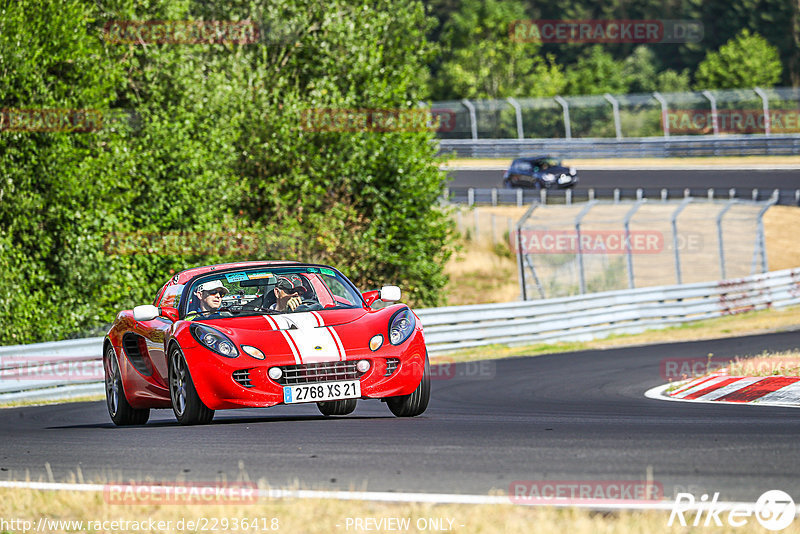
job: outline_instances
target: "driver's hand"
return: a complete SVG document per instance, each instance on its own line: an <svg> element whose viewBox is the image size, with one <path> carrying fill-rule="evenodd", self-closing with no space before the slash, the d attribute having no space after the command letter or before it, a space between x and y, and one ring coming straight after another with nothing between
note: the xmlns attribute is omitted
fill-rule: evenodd
<svg viewBox="0 0 800 534"><path fill-rule="evenodd" d="M297 296L293 296L295 297L292 297L288 300L286 305L289 310L294 311L296 307L300 305L302 301L301 297Z"/></svg>

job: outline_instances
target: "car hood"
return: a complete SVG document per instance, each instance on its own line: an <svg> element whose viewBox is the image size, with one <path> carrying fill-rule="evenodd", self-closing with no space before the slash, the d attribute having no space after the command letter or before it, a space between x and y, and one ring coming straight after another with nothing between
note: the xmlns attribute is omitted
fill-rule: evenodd
<svg viewBox="0 0 800 534"><path fill-rule="evenodd" d="M364 309L353 309L327 310L282 314L252 316L199 321L213 327L228 336L238 345L249 345L257 347L273 357L288 357L299 363L311 363L344 360L347 356L347 348L353 341L352 336L344 332L352 327L343 326L358 320L368 312ZM367 341L363 340L359 336L357 340L360 346L367 347Z"/></svg>

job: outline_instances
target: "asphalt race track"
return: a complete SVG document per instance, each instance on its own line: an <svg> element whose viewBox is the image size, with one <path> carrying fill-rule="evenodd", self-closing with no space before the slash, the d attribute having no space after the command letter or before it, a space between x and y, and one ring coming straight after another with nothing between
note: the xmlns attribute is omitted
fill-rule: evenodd
<svg viewBox="0 0 800 534"><path fill-rule="evenodd" d="M214 481L223 476L236 481L242 465L250 480L266 478L273 487L297 484L308 489L343 489L487 494L492 488L506 492L512 482L524 480L599 481L644 480L648 465L667 498L680 491L721 493L720 500L754 501L765 490L780 489L796 495L800 492L800 410L792 408L679 403L644 398L645 390L665 382L660 376L661 361L667 358L699 358L754 354L800 347L800 331L720 340L680 343L514 359L458 365L456 377L434 380L430 409L417 419L397 419L378 401L362 401L353 416L324 419L313 406L218 412L211 426L180 427L169 410L152 411L151 422L142 427L116 428L111 424L103 402L0 409L0 478L48 480L44 463L50 463L56 481L63 481L80 466L85 481L124 481L131 479Z"/></svg>
<svg viewBox="0 0 800 534"><path fill-rule="evenodd" d="M686 169L664 170L614 170L584 169L578 168L580 180L576 190L614 188L629 189L633 188L658 189L663 188L701 190L711 188L727 191L730 187L744 190L761 189L777 189L792 190L800 188L800 169L712 170ZM460 187L486 188L502 187L502 170L454 170L449 173L454 178L448 185L455 188Z"/></svg>

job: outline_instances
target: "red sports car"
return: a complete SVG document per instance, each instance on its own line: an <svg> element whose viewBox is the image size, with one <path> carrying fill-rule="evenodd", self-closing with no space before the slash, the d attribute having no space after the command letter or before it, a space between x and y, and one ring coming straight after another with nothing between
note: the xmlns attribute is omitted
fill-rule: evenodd
<svg viewBox="0 0 800 534"><path fill-rule="evenodd" d="M172 408L181 425L210 423L216 410L314 402L324 416L350 414L359 399L379 399L386 402L392 413L399 417L416 416L426 411L430 394L430 371L421 323L411 309L400 303L400 289L393 285L361 294L341 272L329 266L294 262L256 261L199 267L175 274L158 292L153 303L120 312L105 339L103 351L107 404L111 418L116 425L145 424L151 408ZM396 303L373 310L371 304L377 300Z"/></svg>

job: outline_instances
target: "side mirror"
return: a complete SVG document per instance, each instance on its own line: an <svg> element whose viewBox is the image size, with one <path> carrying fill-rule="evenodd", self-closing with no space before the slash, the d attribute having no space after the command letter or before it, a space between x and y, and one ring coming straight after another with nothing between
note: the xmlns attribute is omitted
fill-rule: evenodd
<svg viewBox="0 0 800 534"><path fill-rule="evenodd" d="M380 300L387 302L398 302L401 298L401 289L397 286L391 285L389 286L383 286L380 291Z"/></svg>
<svg viewBox="0 0 800 534"><path fill-rule="evenodd" d="M150 305L143 305L134 307L133 314L134 320L139 321L148 321L153 319L159 316L159 310L156 306Z"/></svg>
<svg viewBox="0 0 800 534"><path fill-rule="evenodd" d="M178 310L173 307L162 307L159 308L161 316L162 316L174 322L178 321Z"/></svg>
<svg viewBox="0 0 800 534"><path fill-rule="evenodd" d="M371 306L380 296L380 291L376 290L372 290L363 293L362 296L365 301L367 307Z"/></svg>

